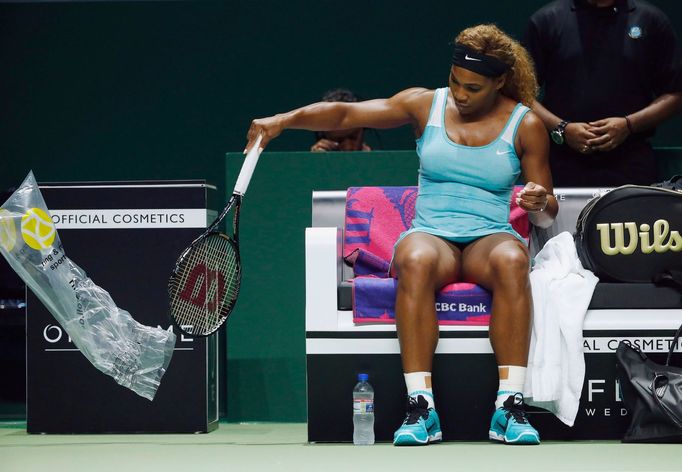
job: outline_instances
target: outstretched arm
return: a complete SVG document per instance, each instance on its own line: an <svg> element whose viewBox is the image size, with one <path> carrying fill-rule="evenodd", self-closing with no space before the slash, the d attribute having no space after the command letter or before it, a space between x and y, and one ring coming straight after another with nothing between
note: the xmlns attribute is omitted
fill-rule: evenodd
<svg viewBox="0 0 682 472"><path fill-rule="evenodd" d="M339 102L320 102L305 106L288 112L275 115L270 117L253 120L247 134L247 150L251 146L260 133L264 136L260 147L264 147L285 129L303 129L313 131L327 131L357 128L393 128L408 124L417 125L417 116L425 101L434 92L421 88L412 88L403 91L387 99L379 99L353 103Z"/></svg>

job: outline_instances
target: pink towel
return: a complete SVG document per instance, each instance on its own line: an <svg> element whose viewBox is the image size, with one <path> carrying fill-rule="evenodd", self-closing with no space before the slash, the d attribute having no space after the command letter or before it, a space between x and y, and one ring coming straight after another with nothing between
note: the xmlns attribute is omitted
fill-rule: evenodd
<svg viewBox="0 0 682 472"><path fill-rule="evenodd" d="M357 248L367 252L389 263L393 253L393 247L401 233L409 229L415 213L415 205L418 189L415 185L408 187L352 187L348 189L346 203L345 234L343 255L347 259ZM516 205L516 193L524 187L516 186L512 194L510 204L510 222L515 230L528 241L529 231L529 223L527 213Z"/></svg>

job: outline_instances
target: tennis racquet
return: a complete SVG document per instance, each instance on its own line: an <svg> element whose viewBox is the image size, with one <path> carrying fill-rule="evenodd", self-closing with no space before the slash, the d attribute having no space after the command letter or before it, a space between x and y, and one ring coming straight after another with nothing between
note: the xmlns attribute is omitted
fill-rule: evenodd
<svg viewBox="0 0 682 472"><path fill-rule="evenodd" d="M173 322L178 329L187 335L201 337L208 336L216 332L227 319L234 308L239 293L241 278L241 266L239 252L239 214L242 201L261 152L260 145L263 135L259 135L246 157L231 196L225 208L211 225L184 250L178 259L169 281L170 312ZM232 208L234 209L232 238L218 230L218 226Z"/></svg>

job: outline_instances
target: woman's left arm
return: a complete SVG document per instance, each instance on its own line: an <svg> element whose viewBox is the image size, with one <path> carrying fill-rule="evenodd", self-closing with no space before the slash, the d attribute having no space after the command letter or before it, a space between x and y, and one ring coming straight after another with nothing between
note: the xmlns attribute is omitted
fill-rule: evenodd
<svg viewBox="0 0 682 472"><path fill-rule="evenodd" d="M517 204L529 213L529 219L533 225L545 228L551 226L558 212L558 203L553 194L553 186L549 163L549 139L544 124L537 115L530 111L525 116L520 125L516 144L517 152L521 157L521 168L526 185L517 196Z"/></svg>

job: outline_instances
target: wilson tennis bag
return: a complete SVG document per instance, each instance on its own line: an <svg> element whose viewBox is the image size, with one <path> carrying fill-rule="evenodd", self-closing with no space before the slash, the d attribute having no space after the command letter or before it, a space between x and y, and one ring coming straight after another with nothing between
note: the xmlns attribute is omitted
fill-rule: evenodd
<svg viewBox="0 0 682 472"><path fill-rule="evenodd" d="M670 180L653 186L626 185L616 188L605 194L590 201L581 212L578 218L575 239L577 252L583 267L595 273L603 282L650 283L663 274L678 274L682 267L682 191L678 190L681 180L679 175Z"/></svg>

